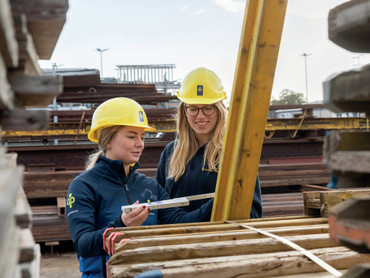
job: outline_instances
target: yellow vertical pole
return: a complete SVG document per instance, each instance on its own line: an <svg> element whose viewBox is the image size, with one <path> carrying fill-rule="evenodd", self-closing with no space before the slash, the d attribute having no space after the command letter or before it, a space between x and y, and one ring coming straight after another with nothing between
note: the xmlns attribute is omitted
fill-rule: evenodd
<svg viewBox="0 0 370 278"><path fill-rule="evenodd" d="M287 5L287 0L248 0L246 6L232 93L228 121L221 160L211 221L245 219L249 218L262 146L271 93L285 16Z"/></svg>

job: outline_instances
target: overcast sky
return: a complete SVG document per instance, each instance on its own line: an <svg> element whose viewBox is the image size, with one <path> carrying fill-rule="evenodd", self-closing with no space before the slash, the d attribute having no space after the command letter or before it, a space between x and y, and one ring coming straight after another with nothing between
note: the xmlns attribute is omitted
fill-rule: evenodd
<svg viewBox="0 0 370 278"><path fill-rule="evenodd" d="M93 68L100 69L100 55L95 48L110 49L103 53L103 77L116 77L115 66L127 64L176 64L175 78L180 80L192 69L203 66L212 69L220 76L229 95L230 95L232 86L246 0L104 0L69 0L70 7L67 16L67 20L50 61L40 61L42 68L51 68L51 64L55 63L61 68ZM322 82L333 73L350 69L370 62L370 55L349 52L335 45L327 39L327 16L330 9L346 1L342 0L289 0L273 89L272 96L275 100L283 89L289 89L306 94L304 58L301 54L306 53L311 55L307 57L308 93L308 101L322 100Z"/></svg>

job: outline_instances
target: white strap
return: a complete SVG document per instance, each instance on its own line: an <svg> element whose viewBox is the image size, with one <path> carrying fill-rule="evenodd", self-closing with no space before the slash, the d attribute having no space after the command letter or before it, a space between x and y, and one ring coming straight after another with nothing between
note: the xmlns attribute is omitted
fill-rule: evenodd
<svg viewBox="0 0 370 278"><path fill-rule="evenodd" d="M255 228L251 226L245 225L231 221L225 221L228 223L234 224L239 226L243 228L250 229L257 232L273 238L278 240L284 244L291 247L296 250L301 252L302 253L311 260L315 262L317 264L336 277L341 277L342 273L337 270L319 258L315 255L291 241L284 238L262 230Z"/></svg>

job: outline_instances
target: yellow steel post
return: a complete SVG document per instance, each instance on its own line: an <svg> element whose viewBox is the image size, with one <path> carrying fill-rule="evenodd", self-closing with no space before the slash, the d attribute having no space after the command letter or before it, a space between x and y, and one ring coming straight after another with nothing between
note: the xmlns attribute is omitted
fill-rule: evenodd
<svg viewBox="0 0 370 278"><path fill-rule="evenodd" d="M263 141L265 128L274 76L287 5L287 0L250 0L247 1L239 49L230 107L228 122L221 160L212 215L212 221L235 219L249 219L258 167Z"/></svg>

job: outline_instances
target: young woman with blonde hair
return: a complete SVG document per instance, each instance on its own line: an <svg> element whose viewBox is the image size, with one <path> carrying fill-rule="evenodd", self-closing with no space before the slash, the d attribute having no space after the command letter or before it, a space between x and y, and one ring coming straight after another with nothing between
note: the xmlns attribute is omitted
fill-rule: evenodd
<svg viewBox="0 0 370 278"><path fill-rule="evenodd" d="M144 204L129 213L123 213L120 207L134 203L144 203L169 199L167 193L155 180L135 171L139 166L138 162L144 147L144 141L145 131L150 131L145 113L141 106L136 102L127 98L113 98L101 104L94 112L88 138L99 145L99 152L94 155L88 170L84 172L74 179L70 185L67 195L66 217L70 232L79 260L82 277L105 277L105 264L108 257L103 248L103 234L106 229L112 227L147 225L152 225L160 223L177 223L207 221L212 211L213 199L196 211L188 212L179 208L172 208L150 211Z"/></svg>
<svg viewBox="0 0 370 278"><path fill-rule="evenodd" d="M156 175L156 179L166 190L172 198L195 195L214 192L216 187L217 177L221 155L224 134L227 121L227 109L223 101L226 97L220 78L211 70L204 68L197 68L189 73L184 79L178 95L181 102L178 108L177 130L177 138L166 146L161 156ZM262 217L261 191L258 177L257 176L250 218L256 218ZM197 209L207 202L207 200L198 200L190 202L190 206L185 207L185 210L190 211Z"/></svg>

